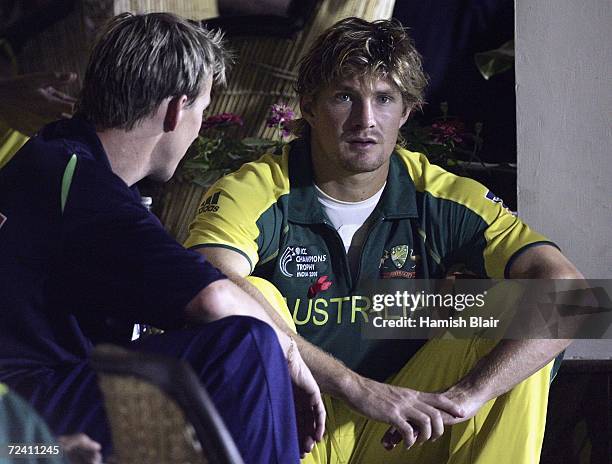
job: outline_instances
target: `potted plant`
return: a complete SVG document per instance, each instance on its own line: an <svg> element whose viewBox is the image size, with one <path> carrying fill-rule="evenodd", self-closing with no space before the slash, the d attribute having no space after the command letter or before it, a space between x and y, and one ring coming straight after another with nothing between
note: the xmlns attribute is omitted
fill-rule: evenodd
<svg viewBox="0 0 612 464"><path fill-rule="evenodd" d="M239 169L242 164L255 160L264 154L278 151L287 143L289 135L289 125L294 117L293 110L286 105L278 103L271 106L269 116L266 122L267 126L277 130L273 139L251 137L241 138L235 136L235 130L244 124L241 116L231 113L223 113L206 117L203 121L199 136L189 148L185 157L158 200L159 205L155 209L166 229L181 243L187 238L189 225L193 219L198 206L209 187L219 178L228 173Z"/></svg>

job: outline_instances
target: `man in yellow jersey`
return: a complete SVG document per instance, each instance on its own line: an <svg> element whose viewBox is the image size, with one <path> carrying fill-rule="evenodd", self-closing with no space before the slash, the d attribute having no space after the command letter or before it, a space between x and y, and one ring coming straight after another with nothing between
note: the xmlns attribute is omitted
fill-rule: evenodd
<svg viewBox="0 0 612 464"><path fill-rule="evenodd" d="M185 246L198 250L252 295L268 303L267 308L287 331L297 331L299 348L324 393L328 415L326 436L305 460L310 463L537 463L543 436L552 360L569 345L570 340L431 340L427 343L413 340L366 340L360 330L368 316L356 287L367 279L411 279L442 278L458 266L482 278L581 278L580 274L549 240L530 229L487 189L473 180L458 177L432 165L421 155L396 146L400 127L422 103L426 82L419 56L401 24L396 21L367 21L348 17L322 34L303 58L296 87L301 100L300 136L280 154L267 155L215 183L204 200Z"/></svg>

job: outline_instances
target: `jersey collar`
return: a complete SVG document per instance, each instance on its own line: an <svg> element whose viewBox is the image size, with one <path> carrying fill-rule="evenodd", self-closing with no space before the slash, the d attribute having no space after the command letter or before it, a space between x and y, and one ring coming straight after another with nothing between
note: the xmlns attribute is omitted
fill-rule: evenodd
<svg viewBox="0 0 612 464"><path fill-rule="evenodd" d="M62 138L71 152L78 153L80 157L85 157L99 163L124 184L126 183L112 171L111 165L105 150L96 132L95 125L78 114L69 119L59 120L44 127L40 135L47 139L55 139ZM140 194L136 184L129 187L135 199L140 202Z"/></svg>
<svg viewBox="0 0 612 464"><path fill-rule="evenodd" d="M310 145L305 139L297 139L289 144L289 172L290 192L288 202L288 218L290 222L305 224L320 224L328 221L317 199L313 181L314 176L312 167ZM412 218L418 216L416 204L416 189L405 165L397 154L392 153L387 183L380 200L373 213L377 216L390 219Z"/></svg>
<svg viewBox="0 0 612 464"><path fill-rule="evenodd" d="M64 139L70 150L81 154L85 154L96 161L102 163L110 170L111 166L106 153L101 142L96 133L95 127L93 124L77 114L70 119L60 120L47 125L42 131L41 135L47 139Z"/></svg>

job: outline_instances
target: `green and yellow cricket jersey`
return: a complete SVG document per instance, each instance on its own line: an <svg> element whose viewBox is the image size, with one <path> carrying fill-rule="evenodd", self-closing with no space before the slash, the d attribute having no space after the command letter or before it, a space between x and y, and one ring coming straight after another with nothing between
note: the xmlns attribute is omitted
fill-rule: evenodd
<svg viewBox="0 0 612 464"><path fill-rule="evenodd" d="M481 277L504 278L514 257L522 250L535 244L551 242L527 226L485 187L473 180L457 176L429 163L426 156L397 147L391 158L387 183L380 200L372 214L356 277L352 276L342 240L321 208L314 189L309 145L299 138L286 147L282 154L264 156L217 181L208 192L191 227L186 247L225 247L242 254L250 263L253 275L270 280L284 295L299 333L307 339L335 356L359 373L381 380L398 371L422 343L415 347L415 340L366 340L361 337L361 324L368 319L369 303L357 290L360 281L389 278L441 278L454 269L466 269Z"/></svg>

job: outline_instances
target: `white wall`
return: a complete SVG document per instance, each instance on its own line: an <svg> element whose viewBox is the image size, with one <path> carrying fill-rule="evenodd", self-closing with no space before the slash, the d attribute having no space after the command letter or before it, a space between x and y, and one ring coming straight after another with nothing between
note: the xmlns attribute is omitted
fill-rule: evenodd
<svg viewBox="0 0 612 464"><path fill-rule="evenodd" d="M612 0L515 0L516 16L516 54L518 169L518 208L520 216L532 227L550 237L588 278L612 279ZM569 356L612 358L612 339L601 342L575 343Z"/></svg>

